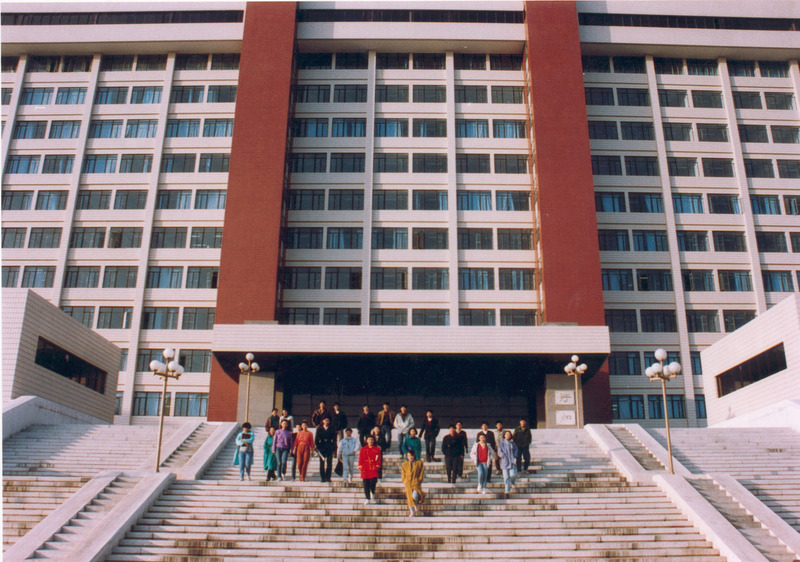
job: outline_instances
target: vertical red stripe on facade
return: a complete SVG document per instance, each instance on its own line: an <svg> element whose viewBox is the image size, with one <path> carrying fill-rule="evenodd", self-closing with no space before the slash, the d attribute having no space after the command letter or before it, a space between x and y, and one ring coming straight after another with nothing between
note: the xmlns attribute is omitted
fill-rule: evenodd
<svg viewBox="0 0 800 562"><path fill-rule="evenodd" d="M239 324L251 320L267 321L276 319L276 299L282 202L293 49L294 45L296 2L248 2L246 6L228 184L215 321L221 324ZM212 363L209 393L208 420L235 420L238 391L238 376L226 374L215 359Z"/></svg>
<svg viewBox="0 0 800 562"><path fill-rule="evenodd" d="M605 325L593 183L582 70L577 12L575 3L563 1L527 1L526 6L526 24L533 122L531 129L534 145L534 169L537 180L544 318L545 322L576 322L581 325ZM608 372L606 366L584 386L585 422L609 422L611 418Z"/></svg>

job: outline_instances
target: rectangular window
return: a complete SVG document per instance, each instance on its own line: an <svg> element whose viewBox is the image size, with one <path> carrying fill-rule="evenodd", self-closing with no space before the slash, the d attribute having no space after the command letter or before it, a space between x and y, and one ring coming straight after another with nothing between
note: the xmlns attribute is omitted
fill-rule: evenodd
<svg viewBox="0 0 800 562"><path fill-rule="evenodd" d="M654 140L654 130L652 122L639 122L623 121L620 123L623 140Z"/></svg>
<svg viewBox="0 0 800 562"><path fill-rule="evenodd" d="M126 104L127 102L128 87L97 87L95 94L95 105L120 104Z"/></svg>
<svg viewBox="0 0 800 562"><path fill-rule="evenodd" d="M373 227L372 232L372 249L408 249L408 229L405 227Z"/></svg>
<svg viewBox="0 0 800 562"><path fill-rule="evenodd" d="M734 195L714 195L708 194L709 212L713 214L741 214L738 196Z"/></svg>
<svg viewBox="0 0 800 562"><path fill-rule="evenodd" d="M790 238L792 250L793 253L800 253L800 232L790 232Z"/></svg>
<svg viewBox="0 0 800 562"><path fill-rule="evenodd" d="M201 349L181 349L179 356L179 364L183 366L186 372L210 372L211 362L211 350Z"/></svg>
<svg viewBox="0 0 800 562"><path fill-rule="evenodd" d="M500 309L500 326L537 326L537 311L533 309Z"/></svg>
<svg viewBox="0 0 800 562"><path fill-rule="evenodd" d="M780 78L784 78L789 77L789 66L787 61L758 61L761 77Z"/></svg>
<svg viewBox="0 0 800 562"><path fill-rule="evenodd" d="M358 227L328 227L327 231L326 244L326 249L362 249L363 228Z"/></svg>
<svg viewBox="0 0 800 562"><path fill-rule="evenodd" d="M752 210L754 214L779 215L781 213L778 195L751 195L750 198Z"/></svg>
<svg viewBox="0 0 800 562"><path fill-rule="evenodd" d="M132 307L119 307L99 306L97 329L130 329L131 325Z"/></svg>
<svg viewBox="0 0 800 562"><path fill-rule="evenodd" d="M532 268L500 268L499 269L499 290L535 290L535 270Z"/></svg>
<svg viewBox="0 0 800 562"><path fill-rule="evenodd" d="M639 74L645 74L645 66L644 57L618 56L613 57L614 68L614 72L618 73Z"/></svg>
<svg viewBox="0 0 800 562"><path fill-rule="evenodd" d="M434 70L445 69L445 53L413 53L413 69Z"/></svg>
<svg viewBox="0 0 800 562"><path fill-rule="evenodd" d="M668 157L668 172L671 177L692 177L696 176L696 158L680 157Z"/></svg>
<svg viewBox="0 0 800 562"><path fill-rule="evenodd" d="M703 207L703 199L702 194L672 194L674 212L677 213L699 214L704 212Z"/></svg>
<svg viewBox="0 0 800 562"><path fill-rule="evenodd" d="M639 351L615 351L610 353L608 358L609 372L610 376L639 376L642 374L641 369L641 360Z"/></svg>
<svg viewBox="0 0 800 562"><path fill-rule="evenodd" d="M686 107L687 91L685 90L660 89L658 90L659 104L663 107Z"/></svg>
<svg viewBox="0 0 800 562"><path fill-rule="evenodd" d="M764 125L747 125L739 124L738 126L739 134L741 142L760 143L769 143L766 126Z"/></svg>
<svg viewBox="0 0 800 562"><path fill-rule="evenodd" d="M164 330L169 329L173 330L177 329L178 311L178 307L144 307L142 312L141 329L149 330L154 329Z"/></svg>
<svg viewBox="0 0 800 562"><path fill-rule="evenodd" d="M655 70L656 74L675 75L683 75L683 59L679 58L669 58L655 57L654 60Z"/></svg>
<svg viewBox="0 0 800 562"><path fill-rule="evenodd" d="M496 209L499 211L530 211L530 192L526 191L496 191Z"/></svg>
<svg viewBox="0 0 800 562"><path fill-rule="evenodd" d="M637 269L637 289L640 291L673 291L673 286L672 275L671 270L665 269Z"/></svg>
<svg viewBox="0 0 800 562"><path fill-rule="evenodd" d="M705 76L713 76L717 75L718 63L716 59L686 59L688 75Z"/></svg>
<svg viewBox="0 0 800 562"><path fill-rule="evenodd" d="M331 133L331 137L366 137L366 118L333 118Z"/></svg>
<svg viewBox="0 0 800 562"><path fill-rule="evenodd" d="M771 92L765 92L765 96L766 108L772 110L793 110L794 108L793 94L789 93Z"/></svg>
<svg viewBox="0 0 800 562"><path fill-rule="evenodd" d="M156 197L156 209L162 210L175 209L189 209L191 201L191 190L158 190Z"/></svg>
<svg viewBox="0 0 800 562"><path fill-rule="evenodd" d="M800 129L796 126L789 126L771 125L772 138L774 143L796 144L800 143L800 135L799 133Z"/></svg>
<svg viewBox="0 0 800 562"><path fill-rule="evenodd" d="M665 140L670 141L692 141L692 125L689 123L663 123L663 129Z"/></svg>
<svg viewBox="0 0 800 562"><path fill-rule="evenodd" d="M413 119L413 137L447 137L447 123L446 119Z"/></svg>
<svg viewBox="0 0 800 562"><path fill-rule="evenodd" d="M659 332L677 332L677 326L675 310L641 310L642 332L650 333Z"/></svg>
<svg viewBox="0 0 800 562"><path fill-rule="evenodd" d="M209 308L185 307L183 313L181 329L186 330L209 330L213 329L215 317L215 308Z"/></svg>
<svg viewBox="0 0 800 562"><path fill-rule="evenodd" d="M99 282L100 266L67 266L65 272L63 288L96 288Z"/></svg>
<svg viewBox="0 0 800 562"><path fill-rule="evenodd" d="M68 195L68 191L43 191L38 191L35 207L36 210L65 210Z"/></svg>
<svg viewBox="0 0 800 562"><path fill-rule="evenodd" d="M634 251L644 251L648 252L657 251L668 251L668 247L666 231L660 230L633 230Z"/></svg>
<svg viewBox="0 0 800 562"><path fill-rule="evenodd" d="M518 71L522 69L523 55L495 54L490 54L490 70Z"/></svg>
<svg viewBox="0 0 800 562"><path fill-rule="evenodd" d="M107 248L136 248L141 247L142 229L141 227L111 227L109 233Z"/></svg>
<svg viewBox="0 0 800 562"><path fill-rule="evenodd" d="M623 309L605 309L605 322L610 332L621 333L631 333L638 332L638 324L635 310Z"/></svg>
<svg viewBox="0 0 800 562"><path fill-rule="evenodd" d="M755 77L755 61L749 60L729 60L727 62L729 74L731 76L746 77Z"/></svg>
<svg viewBox="0 0 800 562"><path fill-rule="evenodd" d="M373 210L408 210L408 190L373 190Z"/></svg>
<svg viewBox="0 0 800 562"><path fill-rule="evenodd" d="M458 210L491 210L491 191L473 190L457 190L457 206ZM505 193L517 193L515 192L502 192Z"/></svg>
<svg viewBox="0 0 800 562"><path fill-rule="evenodd" d="M137 416L159 416L159 412L161 405L161 392L146 392L138 391L134 393L132 409L132 415ZM166 403L164 415L168 415ZM141 370L148 371L149 367ZM166 396L169 397L168 393Z"/></svg>
<svg viewBox="0 0 800 562"><path fill-rule="evenodd" d="M412 173L447 173L447 154L421 154L417 153L413 154L412 163Z"/></svg>
<svg viewBox="0 0 800 562"><path fill-rule="evenodd" d="M489 250L493 249L493 232L491 228L458 228L457 236L459 249L480 250Z"/></svg>
<svg viewBox="0 0 800 562"><path fill-rule="evenodd" d="M229 168L230 154L200 154L198 172L207 173L227 173Z"/></svg>
<svg viewBox="0 0 800 562"><path fill-rule="evenodd" d="M800 178L800 160L777 160L779 176L781 178Z"/></svg>
<svg viewBox="0 0 800 562"><path fill-rule="evenodd" d="M82 173L86 174L101 173L114 173L116 170L117 155L111 154L101 154L91 155L84 155L84 157Z"/></svg>
<svg viewBox="0 0 800 562"><path fill-rule="evenodd" d="M720 269L718 273L720 291L729 292L748 292L752 291L752 284L750 272L747 270L724 270Z"/></svg>
<svg viewBox="0 0 800 562"><path fill-rule="evenodd" d="M787 215L800 215L800 195L784 195L784 201L785 211Z"/></svg>
<svg viewBox="0 0 800 562"><path fill-rule="evenodd" d="M661 194L657 193L636 193L632 192L628 194L630 207L630 212L637 213L664 213Z"/></svg>
<svg viewBox="0 0 800 562"><path fill-rule="evenodd" d="M466 53L454 53L454 66L455 70L486 70L486 55L482 53L478 54Z"/></svg>
<svg viewBox="0 0 800 562"><path fill-rule="evenodd" d="M91 120L88 132L88 138L118 138L121 136L122 128L122 120Z"/></svg>
<svg viewBox="0 0 800 562"><path fill-rule="evenodd" d="M446 326L449 325L449 309L412 309L412 325Z"/></svg>
<svg viewBox="0 0 800 562"><path fill-rule="evenodd" d="M623 106L650 106L649 91L645 88L617 88L617 95L618 105Z"/></svg>
<svg viewBox="0 0 800 562"><path fill-rule="evenodd" d="M492 326L496 325L496 319L495 321L496 311L493 309L459 309L459 326Z"/></svg>
<svg viewBox="0 0 800 562"><path fill-rule="evenodd" d="M355 53L336 53L335 66L336 69L344 69L348 70L353 69L368 69L368 57L366 53L353 52Z"/></svg>
<svg viewBox="0 0 800 562"><path fill-rule="evenodd" d="M170 103L202 103L204 96L204 86L173 86L171 92Z"/></svg>
<svg viewBox="0 0 800 562"><path fill-rule="evenodd" d="M330 69L332 66L332 53L304 53L302 54L298 54L297 59L298 69Z"/></svg>
<svg viewBox="0 0 800 562"><path fill-rule="evenodd" d="M657 157L647 156L625 156L625 161L626 175L631 176L659 176L659 170Z"/></svg>
<svg viewBox="0 0 800 562"><path fill-rule="evenodd" d="M166 136L167 138L188 137L198 137L200 121L199 119L170 119L167 121Z"/></svg>
<svg viewBox="0 0 800 562"><path fill-rule="evenodd" d="M16 191L4 190L2 194L2 210L27 210L30 208L33 191Z"/></svg>
<svg viewBox="0 0 800 562"><path fill-rule="evenodd" d="M161 162L161 173L194 173L196 166L196 154L163 154Z"/></svg>
<svg viewBox="0 0 800 562"><path fill-rule="evenodd" d="M319 315L319 308L298 308L293 307L289 308L284 308L278 311L279 324L298 325L318 325L320 320Z"/></svg>
<svg viewBox="0 0 800 562"><path fill-rule="evenodd" d="M738 109L762 109L761 97L759 92L747 91L733 91L732 94L734 107Z"/></svg>
<svg viewBox="0 0 800 562"><path fill-rule="evenodd" d="M41 155L9 155L7 161L7 162L4 174L34 174L38 172Z"/></svg>
<svg viewBox="0 0 800 562"><path fill-rule="evenodd" d="M407 268L403 267L372 267L371 274L370 286L372 290L404 290L408 288L407 283Z"/></svg>
<svg viewBox="0 0 800 562"><path fill-rule="evenodd" d="M436 268L416 267L412 269L412 290L449 290L449 272L447 268Z"/></svg>
<svg viewBox="0 0 800 562"><path fill-rule="evenodd" d="M456 138L488 138L489 136L488 120L482 119L456 119ZM446 129L446 120L442 120L444 123ZM499 122L495 119L495 126ZM446 136L446 132L441 136ZM523 131L524 129L524 120L523 123Z"/></svg>
<svg viewBox="0 0 800 562"><path fill-rule="evenodd" d="M237 93L237 86L233 85L222 86L224 85L217 86L211 85L208 87L207 100L208 103L233 103L236 101Z"/></svg>
<svg viewBox="0 0 800 562"><path fill-rule="evenodd" d="M490 173L490 160L488 154L456 154L456 173Z"/></svg>
<svg viewBox="0 0 800 562"><path fill-rule="evenodd" d="M210 70L239 70L240 57L239 53L216 53L211 55L211 63Z"/></svg>
<svg viewBox="0 0 800 562"><path fill-rule="evenodd" d="M720 331L718 312L715 310L687 310L686 315L688 333L715 333Z"/></svg>
<svg viewBox="0 0 800 562"><path fill-rule="evenodd" d="M327 162L327 154L323 153L308 153L298 154L296 153L291 155L291 173L322 173L326 172Z"/></svg>
<svg viewBox="0 0 800 562"><path fill-rule="evenodd" d="M415 103L446 103L446 86L426 85L414 85L412 100Z"/></svg>
<svg viewBox="0 0 800 562"><path fill-rule="evenodd" d="M706 231L676 231L677 236L679 251L708 251L708 240Z"/></svg>
<svg viewBox="0 0 800 562"><path fill-rule="evenodd" d="M725 158L702 158L703 172L705 177L734 177L732 160Z"/></svg>
<svg viewBox="0 0 800 562"><path fill-rule="evenodd" d="M756 315L754 310L723 310L723 321L726 334L732 332L754 319Z"/></svg>
<svg viewBox="0 0 800 562"><path fill-rule="evenodd" d="M35 358L36 364L99 393L104 394L107 373L70 352L39 336Z"/></svg>
<svg viewBox="0 0 800 562"><path fill-rule="evenodd" d="M295 90L295 102L300 103L326 103L330 102L330 85L298 85Z"/></svg>
<svg viewBox="0 0 800 562"><path fill-rule="evenodd" d="M47 121L17 121L14 128L12 136L13 139L43 139L45 136L47 125Z"/></svg>
<svg viewBox="0 0 800 562"><path fill-rule="evenodd" d="M700 123L697 124L698 136L698 140L702 142L727 142L728 140L727 125Z"/></svg>
<svg viewBox="0 0 800 562"><path fill-rule="evenodd" d="M722 96L721 92L717 91L692 90L692 95L693 107L698 108L723 108Z"/></svg>
<svg viewBox="0 0 800 562"><path fill-rule="evenodd" d="M528 172L528 155L512 154L495 154L494 159L495 173L500 174L524 174Z"/></svg>
<svg viewBox="0 0 800 562"><path fill-rule="evenodd" d="M77 120L69 120L67 121L52 121L50 126L49 139L73 139L79 137L81 121ZM47 155L44 160L47 160Z"/></svg>
<svg viewBox="0 0 800 562"><path fill-rule="evenodd" d="M745 158L744 161L746 177L757 178L775 178L772 160L768 159L751 159Z"/></svg>
<svg viewBox="0 0 800 562"><path fill-rule="evenodd" d="M226 190L204 190L198 189L196 193L194 209L225 209L227 194Z"/></svg>
<svg viewBox="0 0 800 562"><path fill-rule="evenodd" d="M794 290L792 276L790 271L762 271L762 275L764 291L769 292L793 292Z"/></svg>
<svg viewBox="0 0 800 562"><path fill-rule="evenodd" d="M289 210L324 210L325 190L321 189L295 189L289 191L288 204Z"/></svg>
<svg viewBox="0 0 800 562"><path fill-rule="evenodd" d="M613 89L604 87L585 87L585 101L586 105L609 106L615 106Z"/></svg>
<svg viewBox="0 0 800 562"><path fill-rule="evenodd" d="M364 84L338 84L334 86L334 95L333 99L334 103L365 103L367 100L367 86Z"/></svg>
<svg viewBox="0 0 800 562"><path fill-rule="evenodd" d="M109 71L131 71L133 67L134 55L103 55L101 61L100 71L104 72Z"/></svg>
<svg viewBox="0 0 800 562"><path fill-rule="evenodd" d="M614 156L592 155L591 157L592 171L594 175L622 175L622 169L620 156Z"/></svg>
<svg viewBox="0 0 800 562"><path fill-rule="evenodd" d="M492 86L491 89L492 104L520 104L524 103L524 88L521 86Z"/></svg>
<svg viewBox="0 0 800 562"><path fill-rule="evenodd" d="M588 120L589 134L589 138L593 140L615 140L619 139L616 121L598 121ZM495 132L495 137L499 136ZM495 119L495 123L499 122Z"/></svg>
<svg viewBox="0 0 800 562"><path fill-rule="evenodd" d="M154 360L163 361L164 359L162 355L163 349L144 349L140 348L137 355L135 370L139 372L150 372L149 363Z"/></svg>
<svg viewBox="0 0 800 562"><path fill-rule="evenodd" d="M186 247L187 227L153 227L152 231L150 248L166 248L173 249Z"/></svg>
<svg viewBox="0 0 800 562"><path fill-rule="evenodd" d="M190 243L190 248L221 248L222 243L223 227L192 227Z"/></svg>
<svg viewBox="0 0 800 562"><path fill-rule="evenodd" d="M106 229L103 227L74 227L70 237L70 248L101 248L104 246Z"/></svg>
<svg viewBox="0 0 800 562"><path fill-rule="evenodd" d="M285 229L285 244L288 249L322 249L322 239L323 229L320 227L296 227Z"/></svg>
<svg viewBox="0 0 800 562"><path fill-rule="evenodd" d="M280 278L281 288L289 290L316 290L320 289L321 283L321 267L296 267L284 267L281 272Z"/></svg>
<svg viewBox="0 0 800 562"><path fill-rule="evenodd" d="M125 154L121 156L119 169L119 173L150 173L152 166L152 155L130 154Z"/></svg>
<svg viewBox="0 0 800 562"><path fill-rule="evenodd" d="M2 228L2 248L23 248L27 231L27 228Z"/></svg>
<svg viewBox="0 0 800 562"><path fill-rule="evenodd" d="M106 266L104 271L103 284L103 288L132 288L136 287L138 272L138 266Z"/></svg>
<svg viewBox="0 0 800 562"><path fill-rule="evenodd" d="M684 291L689 292L707 292L715 290L713 273L712 270L682 270L682 280Z"/></svg>
<svg viewBox="0 0 800 562"><path fill-rule="evenodd" d="M602 287L604 291L633 291L634 287L632 269L604 269L601 270Z"/></svg>
<svg viewBox="0 0 800 562"><path fill-rule="evenodd" d="M149 266L147 272L146 288L160 289L180 289L182 286L182 281L183 267L179 266Z"/></svg>
<svg viewBox="0 0 800 562"><path fill-rule="evenodd" d="M218 285L219 267L215 266L188 266L187 271L186 289L216 289Z"/></svg>
<svg viewBox="0 0 800 562"><path fill-rule="evenodd" d="M325 289L332 290L360 290L362 285L362 271L360 267L329 267L325 268Z"/></svg>
<svg viewBox="0 0 800 562"><path fill-rule="evenodd" d="M720 252L745 252L747 251L744 233L740 232L722 231L714 231L713 235L715 251Z"/></svg>
<svg viewBox="0 0 800 562"><path fill-rule="evenodd" d="M166 69L167 55L162 54L140 55L137 56L136 67L136 71L162 71Z"/></svg>
<svg viewBox="0 0 800 562"><path fill-rule="evenodd" d="M608 56L595 56L585 55L581 57L582 61L582 69L584 73L588 72L611 73L610 60Z"/></svg>
<svg viewBox="0 0 800 562"><path fill-rule="evenodd" d="M521 228L498 228L497 232L498 250L529 250L533 249L533 230Z"/></svg>
<svg viewBox="0 0 800 562"><path fill-rule="evenodd" d="M324 308L323 315L323 325L361 325L361 310L357 308Z"/></svg>
<svg viewBox="0 0 800 562"><path fill-rule="evenodd" d="M57 92L55 104L58 105L77 105L85 103L85 97L87 90L85 87L59 87Z"/></svg>
<svg viewBox="0 0 800 562"><path fill-rule="evenodd" d="M598 231L599 239L599 247L600 251L629 251L630 249L629 235L627 230L621 230L601 229Z"/></svg>
<svg viewBox="0 0 800 562"><path fill-rule="evenodd" d="M612 409L612 419L645 419L644 404L642 395L611 395Z"/></svg>
<svg viewBox="0 0 800 562"><path fill-rule="evenodd" d="M128 119L126 125L125 138L153 138L156 136L158 120L150 119Z"/></svg>
<svg viewBox="0 0 800 562"><path fill-rule="evenodd" d="M390 154L392 153L375 153L374 156L373 171L376 173L408 173L408 154L402 153Z"/></svg>
<svg viewBox="0 0 800 562"><path fill-rule="evenodd" d="M53 92L53 88L43 88L23 88L19 103L21 105L48 105L51 101Z"/></svg>
<svg viewBox="0 0 800 562"><path fill-rule="evenodd" d="M784 253L788 252L788 248L786 240L785 233L781 232L756 232L756 239L758 250L761 253L771 252L774 253Z"/></svg>
<svg viewBox="0 0 800 562"><path fill-rule="evenodd" d="M409 69L409 53L376 53L376 69Z"/></svg>
<svg viewBox="0 0 800 562"><path fill-rule="evenodd" d="M408 313L406 309L378 309L374 308L370 310L370 325L408 325Z"/></svg>
<svg viewBox="0 0 800 562"><path fill-rule="evenodd" d="M203 417L207 416L208 393L196 393L176 392L175 406L173 416Z"/></svg>
<svg viewBox="0 0 800 562"><path fill-rule="evenodd" d="M2 287L7 288L16 288L18 280L19 272L19 266L2 266Z"/></svg>
<svg viewBox="0 0 800 562"><path fill-rule="evenodd" d="M724 396L748 385L763 379L775 373L785 370L788 366L783 342L745 361L721 374L716 377L718 396Z"/></svg>
<svg viewBox="0 0 800 562"><path fill-rule="evenodd" d="M409 89L407 85L375 85L375 103L407 103L409 100Z"/></svg>
<svg viewBox="0 0 800 562"><path fill-rule="evenodd" d="M24 266L21 288L53 288L55 270L55 266Z"/></svg>
<svg viewBox="0 0 800 562"><path fill-rule="evenodd" d="M408 119L402 118L376 118L374 128L374 137L408 137Z"/></svg>
<svg viewBox="0 0 800 562"><path fill-rule="evenodd" d="M296 118L293 122L292 133L294 137L305 138L328 137L328 118ZM210 121L206 119L206 124ZM231 132L232 130L232 121L231 123Z"/></svg>
<svg viewBox="0 0 800 562"><path fill-rule="evenodd" d="M365 170L365 153L331 153L331 158L330 173L363 173Z"/></svg>
<svg viewBox="0 0 800 562"><path fill-rule="evenodd" d="M488 99L487 94L487 86L456 85L454 91L455 103L487 103Z"/></svg>

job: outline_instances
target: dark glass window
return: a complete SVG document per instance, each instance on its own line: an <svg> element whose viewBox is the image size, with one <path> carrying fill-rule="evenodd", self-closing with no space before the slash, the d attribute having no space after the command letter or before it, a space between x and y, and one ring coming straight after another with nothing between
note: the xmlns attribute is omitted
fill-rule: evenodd
<svg viewBox="0 0 800 562"><path fill-rule="evenodd" d="M35 359L35 363L47 369L99 393L104 394L107 373L67 350L39 336Z"/></svg>

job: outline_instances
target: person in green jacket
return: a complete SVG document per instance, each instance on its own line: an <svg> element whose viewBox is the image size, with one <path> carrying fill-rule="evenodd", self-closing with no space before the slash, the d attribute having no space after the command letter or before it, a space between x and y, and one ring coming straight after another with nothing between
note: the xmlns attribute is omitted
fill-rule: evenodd
<svg viewBox="0 0 800 562"><path fill-rule="evenodd" d="M274 480L277 478L276 473L278 466L276 453L274 452L272 447L275 433L276 431L274 427L270 426L264 443L263 467L267 474L267 481Z"/></svg>
<svg viewBox="0 0 800 562"><path fill-rule="evenodd" d="M422 453L422 445L421 440L417 436L417 432L416 428L411 428L408 432L407 436L403 442L403 457L409 451L414 451L416 460L420 458Z"/></svg>

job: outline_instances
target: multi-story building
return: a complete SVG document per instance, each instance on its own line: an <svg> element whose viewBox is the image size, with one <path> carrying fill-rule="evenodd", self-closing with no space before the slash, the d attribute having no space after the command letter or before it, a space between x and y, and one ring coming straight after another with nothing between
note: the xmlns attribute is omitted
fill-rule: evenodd
<svg viewBox="0 0 800 562"><path fill-rule="evenodd" d="M252 380L256 412L307 395L423 396L418 403L456 414L460 403L476 417L530 415L548 425L575 423L574 417L556 419L556 395L570 401L564 366L574 352L589 364L582 399L586 421L627 420L661 424L662 393L642 375L659 346L684 368L669 385L668 409L679 425L705 424L700 351L800 287L799 20L790 3L514 2L486 3L216 3L191 11L187 5L6 4L3 15L3 287L30 287L124 349L118 394L119 420L159 412L160 384L147 365L173 346L186 372L170 389L169 415L243 419L241 396ZM253 351L263 371L240 385L238 362Z"/></svg>

